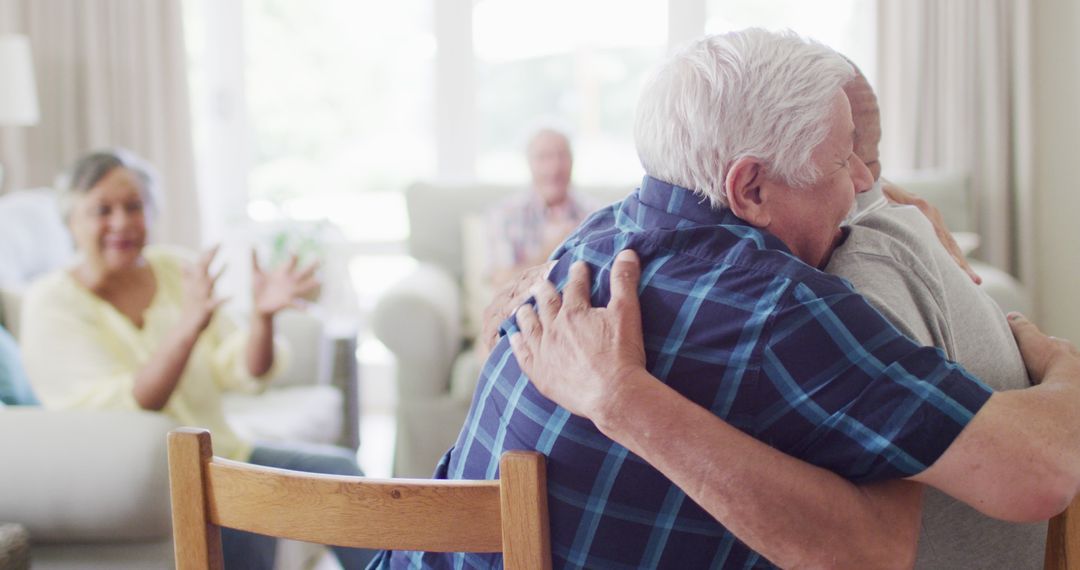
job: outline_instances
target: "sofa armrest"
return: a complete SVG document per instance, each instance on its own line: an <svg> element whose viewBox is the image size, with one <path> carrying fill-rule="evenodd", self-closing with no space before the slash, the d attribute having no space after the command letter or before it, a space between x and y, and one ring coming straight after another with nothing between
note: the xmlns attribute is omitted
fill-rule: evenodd
<svg viewBox="0 0 1080 570"><path fill-rule="evenodd" d="M389 289L376 303L372 317L375 336L396 356L398 369L398 390L401 398L431 398L447 393L452 364L463 343L461 297L461 287L448 273L435 265L423 263Z"/></svg>
<svg viewBox="0 0 1080 570"><path fill-rule="evenodd" d="M329 371L331 357L329 352L332 348L326 334L324 320L316 316L303 311L288 309L281 312L274 318L275 336L285 340L288 346L288 366L276 377L271 382L271 386L290 386L324 384L329 383L330 375Z"/></svg>
<svg viewBox="0 0 1080 570"><path fill-rule="evenodd" d="M5 458L0 474L0 512L3 518L26 526L35 542L83 542L166 539L171 531L167 461L165 434L177 424L163 415L146 412L51 411L38 408L8 408L0 412L0 457Z"/></svg>
<svg viewBox="0 0 1080 570"><path fill-rule="evenodd" d="M294 310L285 310L275 317L275 333L289 344L290 354L288 366L280 375L271 381L270 389L281 389L332 385L340 391L342 405L341 422L342 428L340 436L333 442L354 450L359 446L359 394L356 352L358 331L355 322L350 319L325 318L316 313Z"/></svg>
<svg viewBox="0 0 1080 570"><path fill-rule="evenodd" d="M999 306L1005 312L1018 311L1030 317L1033 313L1033 304L1029 293L1014 277L1002 270L983 262L975 260L969 260L974 271L982 277L981 287Z"/></svg>

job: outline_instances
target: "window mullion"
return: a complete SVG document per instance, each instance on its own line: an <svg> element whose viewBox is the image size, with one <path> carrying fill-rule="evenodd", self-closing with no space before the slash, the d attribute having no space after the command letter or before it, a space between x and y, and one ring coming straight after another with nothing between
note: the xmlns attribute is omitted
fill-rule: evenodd
<svg viewBox="0 0 1080 570"><path fill-rule="evenodd" d="M476 125L474 57L472 39L472 0L432 0L434 4L435 34L437 44L435 92L435 126L438 179L445 181L467 181L475 178L476 166Z"/></svg>

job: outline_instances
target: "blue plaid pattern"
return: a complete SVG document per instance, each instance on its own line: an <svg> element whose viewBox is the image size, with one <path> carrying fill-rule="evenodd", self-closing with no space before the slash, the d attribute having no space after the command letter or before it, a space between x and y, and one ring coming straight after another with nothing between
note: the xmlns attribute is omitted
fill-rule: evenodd
<svg viewBox="0 0 1080 570"><path fill-rule="evenodd" d="M729 211L716 211L692 192L646 177L640 190L593 216L554 255L559 260L550 277L561 289L572 261L585 260L593 272L592 304L605 305L610 298L609 273L615 255L624 247L636 250L642 261L641 301L648 369L659 379L744 432L787 453L860 483L902 477L920 472L935 461L989 397L991 391L935 349L920 347L903 336L841 279L821 273L796 259L778 239L741 221ZM496 478L499 456L508 449L536 449L547 455L552 550L557 568L771 568L773 564L749 549L649 464L599 433L590 421L575 416L541 396L521 372L504 337L487 360L467 419L458 440L436 469L436 478L485 479ZM375 566L399 568L491 568L503 565L499 555L385 552ZM512 331L516 325L510 318L503 329Z"/></svg>

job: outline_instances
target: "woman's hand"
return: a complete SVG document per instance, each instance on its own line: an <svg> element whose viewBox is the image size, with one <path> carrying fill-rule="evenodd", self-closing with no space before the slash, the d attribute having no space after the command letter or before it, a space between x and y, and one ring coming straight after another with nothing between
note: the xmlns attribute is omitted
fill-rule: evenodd
<svg viewBox="0 0 1080 570"><path fill-rule="evenodd" d="M202 254L195 264L185 267L183 273L183 285L184 297L182 309L185 323L196 335L202 332L208 325L214 313L227 299L217 298L214 293L214 286L224 270L219 271L211 276L210 267L218 251L220 246L215 246Z"/></svg>
<svg viewBox="0 0 1080 570"><path fill-rule="evenodd" d="M302 268L298 268L298 257L292 254L288 262L270 271L264 271L259 264L257 255L253 249L252 254L253 288L253 308L256 316L265 318L272 317L280 311L288 307L298 306L301 297L319 287L319 281L315 274L319 264L314 262Z"/></svg>
<svg viewBox="0 0 1080 570"><path fill-rule="evenodd" d="M132 393L135 400L144 410L158 411L165 407L178 385L189 358L200 336L209 324L215 312L227 299L215 297L214 287L223 270L211 275L210 268L220 246L216 246L203 253L195 263L183 268L183 293L181 321L156 349L149 361L137 371Z"/></svg>

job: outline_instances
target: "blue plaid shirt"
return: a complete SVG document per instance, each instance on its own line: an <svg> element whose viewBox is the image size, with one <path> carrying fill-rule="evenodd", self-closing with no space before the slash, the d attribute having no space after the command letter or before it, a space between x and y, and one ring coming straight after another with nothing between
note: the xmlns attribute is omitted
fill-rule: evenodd
<svg viewBox="0 0 1080 570"><path fill-rule="evenodd" d="M921 347L904 337L842 279L824 274L796 259L779 239L740 220L727 210L718 211L690 191L646 177L640 190L594 215L554 255L559 260L549 278L562 288L571 262L586 260L593 273L592 303L600 307L609 301L609 270L618 251L632 247L643 261L640 293L648 369L657 378L744 432L784 452L859 483L911 476L932 465L989 397L991 391L934 348ZM747 547L644 460L599 433L591 421L572 415L539 394L520 370L504 336L486 361L468 418L457 441L436 469L438 479L491 479L497 477L499 455L513 449L539 450L548 457L548 487L553 560L557 568L769 568L771 563ZM386 567L501 568L501 555L385 552L376 565ZM515 328L512 318L503 329Z"/></svg>

